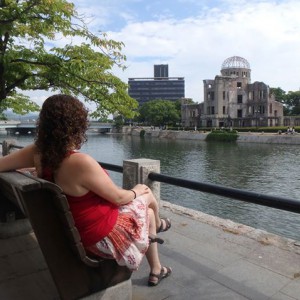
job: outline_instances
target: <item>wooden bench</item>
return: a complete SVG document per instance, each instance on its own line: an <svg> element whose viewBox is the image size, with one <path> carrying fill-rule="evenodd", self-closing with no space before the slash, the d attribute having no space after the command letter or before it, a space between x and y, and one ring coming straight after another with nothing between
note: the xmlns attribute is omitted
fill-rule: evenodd
<svg viewBox="0 0 300 300"><path fill-rule="evenodd" d="M28 218L35 234L44 257L56 286L61 299L78 299L86 297L90 299L132 299L131 272L125 267L121 267L113 260L96 259L87 255L80 238L77 228L75 227L73 218L66 198L59 186L50 182L16 171L0 173L0 180L1 206L8 207L5 217L10 220L10 214L15 215L20 218Z"/></svg>

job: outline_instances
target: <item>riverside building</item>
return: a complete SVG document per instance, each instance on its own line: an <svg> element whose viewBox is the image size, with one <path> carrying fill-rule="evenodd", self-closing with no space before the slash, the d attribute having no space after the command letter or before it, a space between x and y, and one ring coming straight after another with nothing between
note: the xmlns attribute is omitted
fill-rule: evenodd
<svg viewBox="0 0 300 300"><path fill-rule="evenodd" d="M221 74L215 76L215 79L207 79L203 80L204 88L204 102L197 105L185 104L185 99L182 100L182 122L183 126L190 127L245 127L279 126L283 124L283 104L275 100L275 97L270 92L269 86L263 82L256 81L251 84L251 72L250 65L246 59L236 56L225 59L221 67Z"/></svg>
<svg viewBox="0 0 300 300"><path fill-rule="evenodd" d="M165 64L161 65L154 65L154 77L136 78L129 78L128 83L129 86L128 93L131 97L138 101L140 105L144 103L149 101L158 99L174 101L185 97L185 82L184 77L169 77L168 65Z"/></svg>

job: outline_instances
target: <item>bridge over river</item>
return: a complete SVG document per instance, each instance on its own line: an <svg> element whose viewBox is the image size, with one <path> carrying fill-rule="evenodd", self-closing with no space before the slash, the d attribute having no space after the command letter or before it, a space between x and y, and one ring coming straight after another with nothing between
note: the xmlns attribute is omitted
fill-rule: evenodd
<svg viewBox="0 0 300 300"><path fill-rule="evenodd" d="M23 135L34 134L36 130L36 121L34 120L30 120L26 122L15 121L11 120L12 121L0 121L0 131L6 131L7 134L12 135ZM90 121L89 124L88 130L89 132L102 133L106 133L110 132L113 127L113 123L103 123L95 121Z"/></svg>

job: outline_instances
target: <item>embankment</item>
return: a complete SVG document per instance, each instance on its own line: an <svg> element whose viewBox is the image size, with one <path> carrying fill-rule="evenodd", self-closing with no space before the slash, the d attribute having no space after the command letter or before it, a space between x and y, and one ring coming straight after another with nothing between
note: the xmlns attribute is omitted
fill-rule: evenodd
<svg viewBox="0 0 300 300"><path fill-rule="evenodd" d="M122 134L126 134L134 136L140 136L141 130L145 129L145 137L154 138L180 139L194 140L205 141L208 132L191 131L183 131L161 130L152 130L149 128L141 128L123 127ZM264 133L253 133L249 132L245 133L240 132L242 133L238 133L238 137L237 142L244 143L256 143L279 144L291 144L300 145L300 133L292 134Z"/></svg>

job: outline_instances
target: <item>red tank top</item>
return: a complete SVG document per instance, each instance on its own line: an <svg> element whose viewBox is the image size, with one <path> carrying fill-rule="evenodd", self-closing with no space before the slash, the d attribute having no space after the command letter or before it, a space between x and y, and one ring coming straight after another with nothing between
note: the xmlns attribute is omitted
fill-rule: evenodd
<svg viewBox="0 0 300 300"><path fill-rule="evenodd" d="M89 191L88 193L82 196L78 197L67 195L66 194L74 220L79 232L84 246L89 246L95 244L109 234L109 233L113 228L117 220L118 214L118 207L110 202L102 198L93 192Z"/></svg>
<svg viewBox="0 0 300 300"><path fill-rule="evenodd" d="M96 243L108 235L113 228L117 220L118 214L118 207L112 203L104 199L90 190L87 194L80 196L74 196L66 195L70 208L72 214L77 228L81 237L84 246L90 246ZM53 176L51 170L43 170L43 178L50 181L54 182Z"/></svg>

